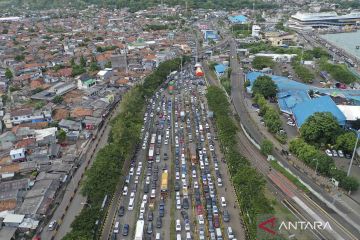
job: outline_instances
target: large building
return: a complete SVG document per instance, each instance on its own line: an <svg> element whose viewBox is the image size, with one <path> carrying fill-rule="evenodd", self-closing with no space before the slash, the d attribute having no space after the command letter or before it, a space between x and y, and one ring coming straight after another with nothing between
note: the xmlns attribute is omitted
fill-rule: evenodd
<svg viewBox="0 0 360 240"><path fill-rule="evenodd" d="M333 27L331 26L341 27L359 25L360 23L360 12L352 12L349 14L343 15L339 15L335 12L331 12L309 13L303 13L299 12L294 15L292 15L288 23L289 27L293 28L302 29L326 28Z"/></svg>

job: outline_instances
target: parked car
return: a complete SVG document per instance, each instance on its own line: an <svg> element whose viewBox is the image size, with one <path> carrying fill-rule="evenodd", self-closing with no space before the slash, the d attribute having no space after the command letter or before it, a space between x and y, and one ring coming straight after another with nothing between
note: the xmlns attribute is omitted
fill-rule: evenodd
<svg viewBox="0 0 360 240"><path fill-rule="evenodd" d="M124 224L122 235L125 236L127 236L129 232L129 224Z"/></svg>
<svg viewBox="0 0 360 240"><path fill-rule="evenodd" d="M332 157L333 156L331 151L328 149L326 149L325 152L328 156Z"/></svg>
<svg viewBox="0 0 360 240"><path fill-rule="evenodd" d="M344 155L344 154L342 150L339 150L337 151L340 158L341 156L343 159Z"/></svg>
<svg viewBox="0 0 360 240"><path fill-rule="evenodd" d="M50 222L48 226L48 229L51 231L55 230L57 226L57 222L58 221L54 220Z"/></svg>

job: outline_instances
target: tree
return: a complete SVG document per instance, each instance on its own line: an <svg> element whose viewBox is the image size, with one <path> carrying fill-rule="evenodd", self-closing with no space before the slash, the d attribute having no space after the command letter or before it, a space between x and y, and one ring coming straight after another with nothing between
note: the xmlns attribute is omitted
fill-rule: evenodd
<svg viewBox="0 0 360 240"><path fill-rule="evenodd" d="M13 74L11 70L8 68L6 68L5 75L6 78L8 79L12 79L13 78Z"/></svg>
<svg viewBox="0 0 360 240"><path fill-rule="evenodd" d="M24 60L25 58L25 56L23 55L17 55L16 57L15 55L15 60L19 62Z"/></svg>
<svg viewBox="0 0 360 240"><path fill-rule="evenodd" d="M62 129L60 129L57 133L57 139L61 142L65 141L66 137L66 132Z"/></svg>
<svg viewBox="0 0 360 240"><path fill-rule="evenodd" d="M348 191L355 191L359 188L359 184L358 180L351 176L347 177L346 177L341 180L340 181L339 186L343 188Z"/></svg>
<svg viewBox="0 0 360 240"><path fill-rule="evenodd" d="M63 97L58 95L54 97L52 101L53 103L58 104L62 103L63 101Z"/></svg>
<svg viewBox="0 0 360 240"><path fill-rule="evenodd" d="M265 98L274 97L276 96L277 91L277 87L276 85L269 76L260 76L255 80L252 88L253 94L262 94Z"/></svg>
<svg viewBox="0 0 360 240"><path fill-rule="evenodd" d="M331 144L335 143L336 138L341 132L341 128L338 123L335 117L329 112L317 112L310 116L300 128L301 137L308 143L317 146L319 146L327 144Z"/></svg>
<svg viewBox="0 0 360 240"><path fill-rule="evenodd" d="M265 155L266 155L266 156L271 154L273 149L273 144L270 140L266 139L262 141L261 146L261 153Z"/></svg>
<svg viewBox="0 0 360 240"><path fill-rule="evenodd" d="M8 34L8 29L3 29L2 34Z"/></svg>
<svg viewBox="0 0 360 240"><path fill-rule="evenodd" d="M70 65L73 66L75 65L75 58L73 56L70 61Z"/></svg>
<svg viewBox="0 0 360 240"><path fill-rule="evenodd" d="M337 149L340 149L346 152L347 153L352 153L353 150L356 142L356 135L354 132L350 132L350 131L337 136L336 141L336 145L335 145Z"/></svg>
<svg viewBox="0 0 360 240"><path fill-rule="evenodd" d="M264 68L270 67L271 69L275 64L275 62L269 57L257 56L253 59L252 64L252 66L256 69L260 70Z"/></svg>
<svg viewBox="0 0 360 240"><path fill-rule="evenodd" d="M86 67L86 60L84 56L82 55L81 54L80 61L80 66L82 67Z"/></svg>
<svg viewBox="0 0 360 240"><path fill-rule="evenodd" d="M112 64L111 61L109 61L103 66L106 68L112 68Z"/></svg>

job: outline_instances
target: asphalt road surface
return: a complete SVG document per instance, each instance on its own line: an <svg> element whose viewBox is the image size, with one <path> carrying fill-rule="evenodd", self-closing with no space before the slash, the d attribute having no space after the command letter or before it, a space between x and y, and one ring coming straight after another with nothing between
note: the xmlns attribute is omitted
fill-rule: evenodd
<svg viewBox="0 0 360 240"><path fill-rule="evenodd" d="M211 121L207 117L207 106L205 96L206 87L192 84L202 81L193 77L193 71L189 65L183 72L175 74L175 91L171 96L168 91L158 91L149 104L146 112L144 128L142 132L144 148L140 150L129 172L130 178L127 188L119 200L121 208L125 209L123 217L116 214L109 236L113 239L134 239L136 223L141 218L145 222L143 231L144 239L155 239L158 232L162 239L176 239L177 235L185 240L190 233L191 239L215 239L215 229L218 228L224 238L227 239L227 227L231 227L237 239L245 239L244 232L239 214L238 208L235 208L236 202L225 163L221 161L222 157L218 142L214 138L216 134ZM162 192L160 188L162 172L168 170L168 192ZM149 150L152 134L156 134L154 159L149 162ZM164 214L160 228L157 223L160 213L159 209L160 204L164 204ZM224 210L227 210L230 216L230 221L226 223L223 219ZM130 194L134 195L134 209L129 209ZM123 236L123 229L125 224L129 224L129 231L127 236ZM145 194L147 197L144 214L141 207ZM175 227L180 220L181 229ZM156 191L154 197L151 192L153 187ZM181 119L180 112L184 112L185 117ZM196 158L192 161L191 156L195 154ZM226 200L223 204L221 200L222 196ZM159 135L163 136L159 141ZM152 220L148 216L152 214ZM166 161L165 152L168 158Z"/></svg>

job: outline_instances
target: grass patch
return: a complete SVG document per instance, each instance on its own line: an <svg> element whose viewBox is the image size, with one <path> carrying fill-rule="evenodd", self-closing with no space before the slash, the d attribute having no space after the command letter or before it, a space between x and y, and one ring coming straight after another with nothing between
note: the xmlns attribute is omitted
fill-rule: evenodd
<svg viewBox="0 0 360 240"><path fill-rule="evenodd" d="M277 163L277 161L273 161L275 160L271 161L270 162L271 166L275 169L281 173L293 183L298 187L304 191L304 192L309 193L309 189L298 180L298 178L297 178L290 173L284 168Z"/></svg>

